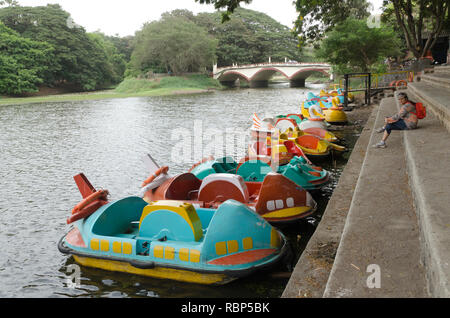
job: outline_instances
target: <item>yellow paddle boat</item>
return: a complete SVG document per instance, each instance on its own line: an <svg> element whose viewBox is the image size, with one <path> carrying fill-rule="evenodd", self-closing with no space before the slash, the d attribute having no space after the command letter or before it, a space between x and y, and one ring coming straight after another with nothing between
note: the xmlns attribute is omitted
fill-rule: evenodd
<svg viewBox="0 0 450 318"><path fill-rule="evenodd" d="M310 120L318 120L322 119L331 124L344 124L348 122L347 116L345 112L343 111L343 107L339 107L339 99L335 96L331 101L331 103L327 103L317 98L302 103L301 112L304 117Z"/></svg>

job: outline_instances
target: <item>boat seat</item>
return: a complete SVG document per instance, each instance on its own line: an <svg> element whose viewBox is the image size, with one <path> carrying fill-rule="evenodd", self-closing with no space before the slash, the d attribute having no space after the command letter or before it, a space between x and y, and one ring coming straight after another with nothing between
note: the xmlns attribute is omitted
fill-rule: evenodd
<svg viewBox="0 0 450 318"><path fill-rule="evenodd" d="M297 138L296 137L296 142L300 145L307 148L312 149L316 149L318 146L319 138L312 135L304 135Z"/></svg>
<svg viewBox="0 0 450 318"><path fill-rule="evenodd" d="M174 177L170 184L166 190L165 195L166 200L191 200L191 193L198 191L202 182L195 175L191 173L184 173Z"/></svg>
<svg viewBox="0 0 450 318"><path fill-rule="evenodd" d="M222 158L216 159L212 166L215 172L218 173L235 173L237 165L233 158L229 157L224 157Z"/></svg>
<svg viewBox="0 0 450 318"><path fill-rule="evenodd" d="M210 175L204 178L198 194L198 201L209 203L210 202L223 202L227 200L232 199L246 204L249 200L249 192L244 180L240 175L236 175L224 173L219 173Z"/></svg>
<svg viewBox="0 0 450 318"><path fill-rule="evenodd" d="M203 236L202 223L193 205L188 203L184 203L180 201L166 200L162 200L149 203L143 210L139 224L139 237L144 238L149 238L156 240L193 241L198 242Z"/></svg>

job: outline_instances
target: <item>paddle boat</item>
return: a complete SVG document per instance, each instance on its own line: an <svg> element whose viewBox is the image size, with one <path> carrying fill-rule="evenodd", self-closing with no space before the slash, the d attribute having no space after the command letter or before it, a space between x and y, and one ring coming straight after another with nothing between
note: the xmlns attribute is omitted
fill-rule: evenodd
<svg viewBox="0 0 450 318"><path fill-rule="evenodd" d="M251 137L248 148L248 153L249 157L268 163L272 166L273 170L277 171L277 166L286 164L295 156L300 156L305 158L308 163L311 163L302 150L297 146L289 145L289 151L286 147L286 145L277 143L272 144L272 138L278 138L280 132L277 128L270 131L265 130L263 131L252 128L251 131ZM294 122L292 119L287 119L288 124ZM287 131L290 131L290 126Z"/></svg>
<svg viewBox="0 0 450 318"><path fill-rule="evenodd" d="M337 135L327 130L322 128L316 127L307 128L302 130L299 128L299 124L303 121L303 116L300 114L291 114L282 117L277 115L277 120L282 119L289 122L287 125L288 126L286 130L281 132L289 135L290 137L294 136L298 137L304 135L313 135L326 140L330 142L337 142L341 139Z"/></svg>
<svg viewBox="0 0 450 318"><path fill-rule="evenodd" d="M321 106L315 105L310 107L315 108L316 108L314 112L309 112L309 110L308 109L309 116L304 118L298 125L299 129L302 130L306 130L312 128L317 128L325 130L327 130L329 125L322 113L322 115L319 115L322 111L320 107ZM302 115L304 111L302 109Z"/></svg>
<svg viewBox="0 0 450 318"><path fill-rule="evenodd" d="M330 125L326 122L324 118L316 118L312 120L309 118L304 117L303 114L291 114L287 115L280 115L276 116L276 120L275 123L281 120L289 120L291 119L295 121L297 126L302 130L304 131L310 128L319 128L325 130L327 130Z"/></svg>
<svg viewBox="0 0 450 318"><path fill-rule="evenodd" d="M341 124L345 124L348 123L348 119L343 107L340 107L338 103L338 99L336 97L332 99L332 107L327 108L323 110L323 112L325 119L328 123L337 125Z"/></svg>
<svg viewBox="0 0 450 318"><path fill-rule="evenodd" d="M314 134L312 133L308 133L308 131L313 131L317 132L319 130L327 131L328 125L325 120L325 119L320 117L312 119L304 119L299 122L298 119L292 117L278 118L275 124L274 129L283 132L290 128L294 130L297 128L306 134ZM322 134L325 135L325 132Z"/></svg>
<svg viewBox="0 0 450 318"><path fill-rule="evenodd" d="M331 98L330 102L322 100L317 97L312 98L312 99L302 102L301 108L301 112L304 117L314 121L318 121L323 120L331 124L344 124L348 122L347 116L342 107L339 106L339 100L337 97Z"/></svg>
<svg viewBox="0 0 450 318"><path fill-rule="evenodd" d="M338 97L340 104L343 104L344 102L344 91L340 88L336 88L335 86L335 89L329 92L326 92L326 91L322 89L319 94L320 98L326 98L324 99ZM347 97L349 102L349 103L353 102L355 97L353 93L349 92L348 93Z"/></svg>
<svg viewBox="0 0 450 318"><path fill-rule="evenodd" d="M295 155L295 151L291 151L294 144L297 149L298 147L306 157L311 160L325 158L332 154L338 155L347 151L346 147L330 142L313 135L304 135L297 137L290 137L286 134L282 133L278 135L276 134L267 140L267 144L264 146L261 141L250 143L248 152L250 156L271 156L271 158L279 158L279 165L283 165ZM287 140L292 142L291 146L286 145Z"/></svg>
<svg viewBox="0 0 450 318"><path fill-rule="evenodd" d="M301 155L310 159L313 158L327 157L332 153L340 153L346 151L345 147L336 144L313 134L310 135L299 132L302 131L295 120L291 118L278 118L272 130L259 130L256 128L262 126L253 126L251 129L251 137L257 139L250 141L248 148L248 153L250 157L261 156L266 156L273 160L277 160L278 165L286 164L295 154L295 152L301 152ZM293 152L285 149L285 141L292 140L298 149ZM326 134L320 127L319 131ZM291 145L290 149L294 149ZM308 129L310 131L317 131Z"/></svg>
<svg viewBox="0 0 450 318"><path fill-rule="evenodd" d="M300 129L300 124L305 121L302 114L298 114L278 115L274 118L264 118L262 121L255 113L253 116L253 125L251 128L252 135L256 135L256 132L263 132L267 134L273 133L276 129L280 130L284 132L288 129L295 130L298 136L305 134L310 135L314 135L332 142L338 141L339 139L336 135L324 128L322 124L314 125L310 125L311 127Z"/></svg>
<svg viewBox="0 0 450 318"><path fill-rule="evenodd" d="M238 163L231 157L226 157L215 159L210 157L194 165L189 171L201 180L210 175L218 173L225 173L236 174L242 176L245 182L263 182L268 173L273 172L273 168L271 165L271 161L261 157L245 157ZM318 190L327 185L330 180L330 176L329 172L320 167L308 163L307 159L301 156L294 156L284 165L277 165L276 171L291 180L304 189L308 191Z"/></svg>
<svg viewBox="0 0 450 318"><path fill-rule="evenodd" d="M301 149L306 156L312 160L326 157L333 153L337 155L341 154L347 150L345 146L338 145L327 141L318 137L311 135L305 135L297 137L290 138L284 134L280 134L279 139L279 143L283 144L287 141L293 141L296 146Z"/></svg>
<svg viewBox="0 0 450 318"><path fill-rule="evenodd" d="M323 129L314 127L303 130L298 126L295 120L288 118L280 118L275 126L275 132L270 137L272 138L267 138L269 144L271 144L272 148L277 144L284 145L286 140L292 140L306 156L325 156L329 155L331 150L338 152L343 152L347 149L343 146L338 145L334 143L339 141L336 135ZM272 143L271 139L278 139L278 142ZM284 123L281 126L280 123Z"/></svg>
<svg viewBox="0 0 450 318"><path fill-rule="evenodd" d="M160 167L151 159L153 163L148 165L151 172L150 177L143 182L140 196L147 202L162 200L176 200L194 204L202 208L218 208L223 202L232 199L245 204L270 223L284 223L296 221L305 218L316 211L317 205L309 192L299 186L293 181L281 174L273 172L268 172L262 182L246 182L242 176L236 174L224 173L211 174L200 180L192 172L182 173L172 177L168 175L168 166Z"/></svg>
<svg viewBox="0 0 450 318"><path fill-rule="evenodd" d="M73 224L72 229L58 242L58 249L65 254L72 255L76 262L84 266L151 277L192 283L220 285L251 274L256 271L268 269L284 259L289 251L284 235L244 204L234 200L227 200L216 209L195 207L192 203L169 200L147 202L136 195L110 202L107 198L107 191L94 189L83 173L74 177L83 199L75 208L67 222Z"/></svg>

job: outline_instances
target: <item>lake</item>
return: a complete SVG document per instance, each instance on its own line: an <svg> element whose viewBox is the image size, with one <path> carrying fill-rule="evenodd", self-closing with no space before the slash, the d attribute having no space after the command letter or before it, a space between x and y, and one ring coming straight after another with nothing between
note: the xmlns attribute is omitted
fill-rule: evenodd
<svg viewBox="0 0 450 318"><path fill-rule="evenodd" d="M290 266L280 266L267 273L253 275L224 286L202 286L112 272L91 268L81 267L80 287L72 287L68 282L70 274L67 267L74 262L73 258L59 253L56 242L71 228L65 222L71 210L82 198L73 180L74 175L83 172L95 187L108 189L113 200L138 193L141 182L149 176L142 159L148 152L161 165L168 165L170 174L185 172L195 163L212 152L217 157L222 153L240 159L245 153L246 147L238 136L247 133L252 123L252 116L255 112L261 117L300 112L300 103L309 91L318 92L321 87L316 85L306 88L290 88L285 84L277 84L264 89L236 89L212 92L206 94L134 98L5 106L0 106L0 180L0 297L218 297L280 297L289 278ZM346 161L345 157L319 164L332 173L334 180L317 200L320 207L316 216L282 229L291 240L298 257L317 224ZM350 147L357 138L359 131L343 131ZM225 149L214 136L236 142Z"/></svg>

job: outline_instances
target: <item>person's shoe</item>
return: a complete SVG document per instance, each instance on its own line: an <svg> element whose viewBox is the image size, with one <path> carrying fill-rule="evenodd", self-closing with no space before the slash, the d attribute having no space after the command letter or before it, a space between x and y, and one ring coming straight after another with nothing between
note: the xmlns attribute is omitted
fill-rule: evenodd
<svg viewBox="0 0 450 318"><path fill-rule="evenodd" d="M375 131L378 133L381 133L385 131L385 127L384 126L379 128Z"/></svg>
<svg viewBox="0 0 450 318"><path fill-rule="evenodd" d="M386 145L384 141L381 141L376 144L372 146L375 148L386 148Z"/></svg>

